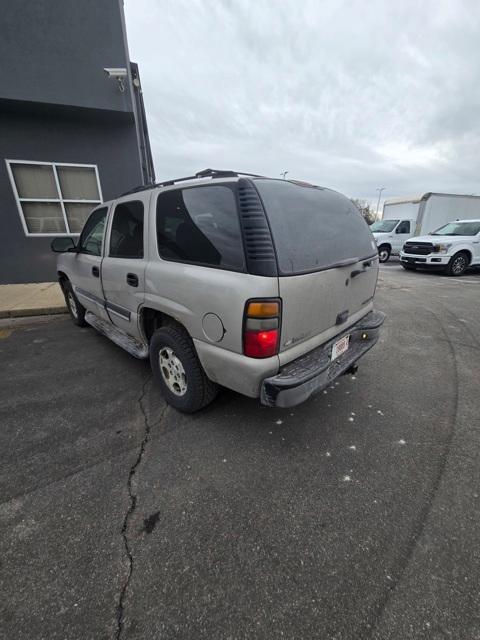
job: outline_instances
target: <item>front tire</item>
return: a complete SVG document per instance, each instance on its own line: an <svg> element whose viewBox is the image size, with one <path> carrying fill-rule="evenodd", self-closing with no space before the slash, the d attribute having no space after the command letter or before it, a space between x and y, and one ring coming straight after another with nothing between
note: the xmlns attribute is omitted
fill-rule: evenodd
<svg viewBox="0 0 480 640"><path fill-rule="evenodd" d="M175 326L165 326L155 331L150 342L150 361L154 379L168 404L180 411L186 413L193 413L210 404L217 395L218 387L205 374L194 348L192 340L184 330Z"/></svg>
<svg viewBox="0 0 480 640"><path fill-rule="evenodd" d="M67 308L69 312L71 318L74 324L80 327L85 327L87 324L85 320L85 316L86 310L81 304L78 300L69 281L65 281L62 286L65 298Z"/></svg>
<svg viewBox="0 0 480 640"><path fill-rule="evenodd" d="M449 262L446 269L446 275L456 277L463 275L468 267L469 263L469 258L466 252L459 252L453 256Z"/></svg>
<svg viewBox="0 0 480 640"><path fill-rule="evenodd" d="M379 262L381 263L385 263L389 260L391 253L391 248L386 245L381 245L378 249L379 258Z"/></svg>

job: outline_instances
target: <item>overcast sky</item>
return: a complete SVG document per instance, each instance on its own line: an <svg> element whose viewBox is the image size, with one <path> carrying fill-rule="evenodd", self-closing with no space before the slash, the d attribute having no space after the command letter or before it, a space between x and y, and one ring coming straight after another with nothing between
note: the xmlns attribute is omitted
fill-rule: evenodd
<svg viewBox="0 0 480 640"><path fill-rule="evenodd" d="M345 0L124 0L131 59L139 63L157 180L188 175L207 167L241 170L273 176L289 169L289 176L337 189L352 197L367 198L376 203L377 187L386 186L385 198L431 191L480 194L480 1L451 0L384 2Z"/></svg>

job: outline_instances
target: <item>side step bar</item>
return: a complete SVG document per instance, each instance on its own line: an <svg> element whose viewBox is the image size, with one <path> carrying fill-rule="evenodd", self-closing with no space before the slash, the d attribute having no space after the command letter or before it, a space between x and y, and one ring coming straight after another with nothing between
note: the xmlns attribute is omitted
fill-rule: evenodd
<svg viewBox="0 0 480 640"><path fill-rule="evenodd" d="M108 322L101 319L88 310L85 315L85 321L99 332L107 337L116 344L138 359L144 359L148 358L149 352L148 347L138 340L122 331L122 330Z"/></svg>

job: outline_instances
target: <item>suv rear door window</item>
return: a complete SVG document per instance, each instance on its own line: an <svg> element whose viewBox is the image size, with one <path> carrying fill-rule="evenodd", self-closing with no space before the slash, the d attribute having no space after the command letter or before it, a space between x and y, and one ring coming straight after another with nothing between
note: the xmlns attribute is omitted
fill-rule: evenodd
<svg viewBox="0 0 480 640"><path fill-rule="evenodd" d="M144 254L143 241L144 211L144 207L142 201L133 201L129 202L124 202L117 205L114 212L110 237L110 251L109 255L112 257L136 259L134 258L143 258Z"/></svg>
<svg viewBox="0 0 480 640"><path fill-rule="evenodd" d="M255 184L263 201L275 244L280 274L287 275L311 272L329 268L347 260L368 258L377 253L376 246L367 224L355 206L349 199L334 191L317 187L300 185L288 181L278 180L256 179Z"/></svg>
<svg viewBox="0 0 480 640"><path fill-rule="evenodd" d="M171 190L160 193L157 200L157 237L159 254L163 259L217 267L238 271L244 271L244 256L235 193L229 186L212 185Z"/></svg>

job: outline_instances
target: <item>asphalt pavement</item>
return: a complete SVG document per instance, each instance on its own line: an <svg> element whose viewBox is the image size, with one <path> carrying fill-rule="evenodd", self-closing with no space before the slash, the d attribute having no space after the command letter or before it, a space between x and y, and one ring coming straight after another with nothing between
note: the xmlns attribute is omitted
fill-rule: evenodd
<svg viewBox="0 0 480 640"><path fill-rule="evenodd" d="M405 272L396 261L381 268L376 305L388 315L380 343L363 359L356 377L345 376L324 393L291 410L272 410L227 390L205 411L189 417L168 409L152 383L148 363L136 360L90 328L78 329L65 317L0 324L0 637L11 639L161 639L204 640L277 639L387 640L430 639L480 640L480 273L453 279L438 275Z"/></svg>

